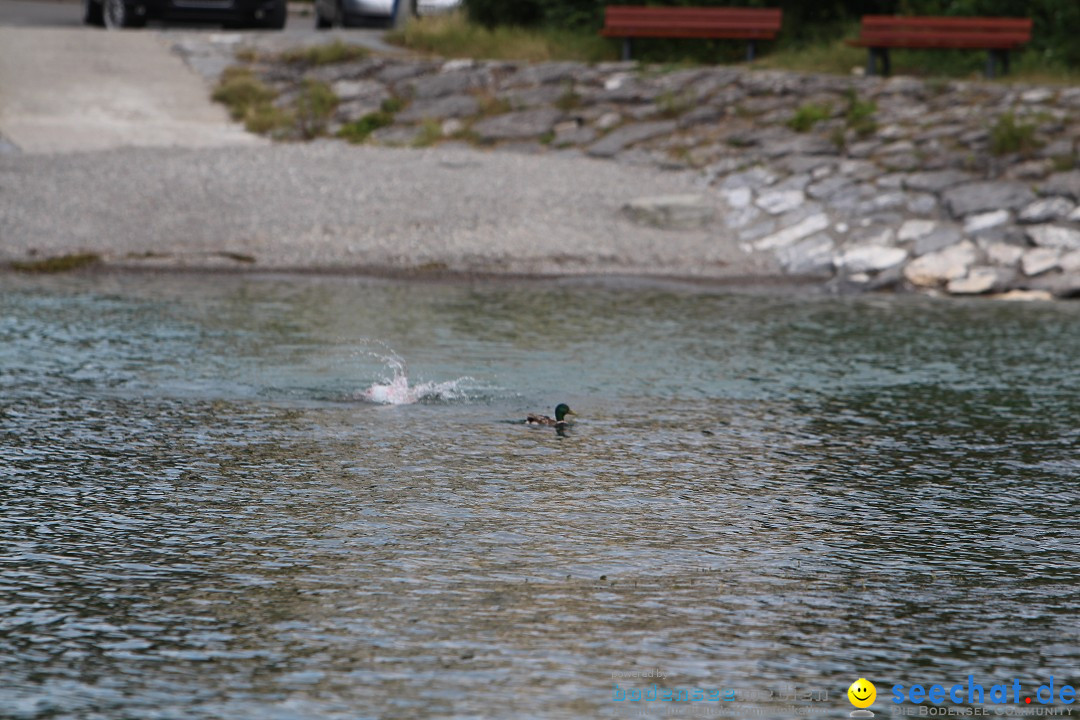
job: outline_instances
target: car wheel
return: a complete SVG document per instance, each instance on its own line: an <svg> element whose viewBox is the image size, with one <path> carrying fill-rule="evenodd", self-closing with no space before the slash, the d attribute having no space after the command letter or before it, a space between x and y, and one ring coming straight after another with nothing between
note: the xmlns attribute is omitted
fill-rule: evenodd
<svg viewBox="0 0 1080 720"><path fill-rule="evenodd" d="M269 11L262 18L257 21L256 26L260 28L278 30L284 29L287 19L287 5L286 0L277 0Z"/></svg>
<svg viewBox="0 0 1080 720"><path fill-rule="evenodd" d="M137 14L134 7L130 5L124 0L103 0L102 14L105 27L111 29L138 27L145 25L145 15Z"/></svg>
<svg viewBox="0 0 1080 720"><path fill-rule="evenodd" d="M336 5L336 24L342 28L347 28L352 27L352 25L344 7L344 3L339 0Z"/></svg>
<svg viewBox="0 0 1080 720"><path fill-rule="evenodd" d="M315 30L327 30L332 28L333 24L332 20L327 20L317 8L315 14Z"/></svg>
<svg viewBox="0 0 1080 720"><path fill-rule="evenodd" d="M87 25L98 26L104 26L103 12L101 3L90 0L83 0L83 23Z"/></svg>

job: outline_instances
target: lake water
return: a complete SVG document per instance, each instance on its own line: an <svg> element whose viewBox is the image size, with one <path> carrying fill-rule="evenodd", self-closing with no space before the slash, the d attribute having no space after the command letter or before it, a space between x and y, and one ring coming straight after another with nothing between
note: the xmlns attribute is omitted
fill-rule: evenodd
<svg viewBox="0 0 1080 720"><path fill-rule="evenodd" d="M737 717L848 716L847 686L862 675L878 685L877 716L889 715L892 685L1021 682L1028 696L1053 675L1057 688L1080 681L1079 305L722 291L684 286L570 282L406 283L346 278L94 275L56 278L0 277L0 716L7 718L269 719L666 717L669 712ZM679 704L615 699L652 686L720 690L731 699ZM569 432L523 426L522 417L566 401L579 415Z"/></svg>

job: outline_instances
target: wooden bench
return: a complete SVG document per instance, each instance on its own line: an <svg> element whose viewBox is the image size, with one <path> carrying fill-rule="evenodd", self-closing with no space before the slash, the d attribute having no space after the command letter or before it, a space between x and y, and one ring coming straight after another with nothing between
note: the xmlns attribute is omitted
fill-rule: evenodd
<svg viewBox="0 0 1080 720"><path fill-rule="evenodd" d="M983 49L989 52L986 70L987 77L995 77L995 66L1000 63L1003 74L1007 74L1009 65L1009 51L1017 49L1031 40L1032 20L1027 18L935 17L914 17L875 15L867 15L862 18L861 32L859 39L847 41L852 45L868 48L869 54L867 69L868 75L875 75L879 58L883 75L890 75L889 48L919 49Z"/></svg>
<svg viewBox="0 0 1080 720"><path fill-rule="evenodd" d="M622 6L606 6L605 23L601 31L602 36L623 38L623 60L630 60L632 38L690 38L713 39L744 39L748 41L747 60L754 60L757 40L773 40L781 29L782 13L781 9L664 7Z"/></svg>

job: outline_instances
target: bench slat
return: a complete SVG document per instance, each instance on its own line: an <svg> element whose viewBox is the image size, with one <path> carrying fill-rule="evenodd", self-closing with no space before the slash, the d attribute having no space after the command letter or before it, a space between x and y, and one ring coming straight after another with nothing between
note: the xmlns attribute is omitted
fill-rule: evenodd
<svg viewBox="0 0 1080 720"><path fill-rule="evenodd" d="M992 31L1000 30L1030 32L1033 25L1031 18L992 18L970 17L923 17L876 15L867 15L862 18L863 29L898 29L902 28L951 30L956 29L970 29Z"/></svg>
<svg viewBox="0 0 1080 720"><path fill-rule="evenodd" d="M1030 40L1029 36L1017 35L973 33L938 34L864 33L853 45L868 47L886 47L919 49L934 48L1012 49L1016 49Z"/></svg>
<svg viewBox="0 0 1080 720"><path fill-rule="evenodd" d="M606 10L605 21L601 34L608 37L673 37L751 39L773 39L780 29L782 24L782 10L774 8L764 9L742 8L672 8L608 6Z"/></svg>

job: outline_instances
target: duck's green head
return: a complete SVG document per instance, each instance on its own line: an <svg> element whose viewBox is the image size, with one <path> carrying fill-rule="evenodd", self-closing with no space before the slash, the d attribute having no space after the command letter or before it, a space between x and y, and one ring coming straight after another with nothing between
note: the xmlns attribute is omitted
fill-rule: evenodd
<svg viewBox="0 0 1080 720"><path fill-rule="evenodd" d="M555 407L555 419L560 422L563 421L566 415L575 415L575 414L566 403L561 403Z"/></svg>

